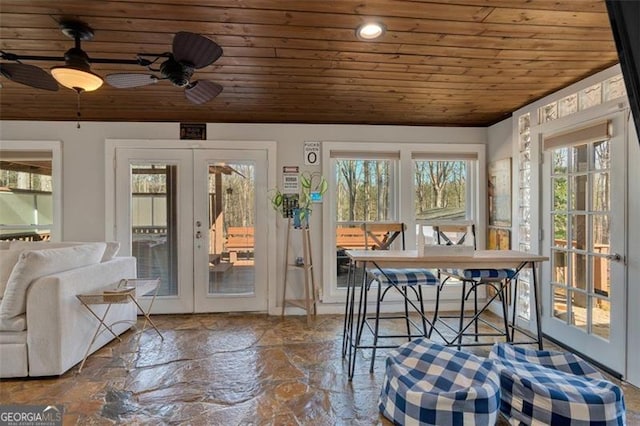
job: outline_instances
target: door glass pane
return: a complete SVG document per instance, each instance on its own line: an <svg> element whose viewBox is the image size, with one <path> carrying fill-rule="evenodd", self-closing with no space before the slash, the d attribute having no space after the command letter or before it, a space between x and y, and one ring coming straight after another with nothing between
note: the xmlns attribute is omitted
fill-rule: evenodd
<svg viewBox="0 0 640 426"><path fill-rule="evenodd" d="M593 176L592 201L593 207L591 208L595 211L606 211L610 210L609 177L609 173L594 173Z"/></svg>
<svg viewBox="0 0 640 426"><path fill-rule="evenodd" d="M570 291L571 301L571 307L570 324L586 332L587 330L587 297L585 293L574 291Z"/></svg>
<svg viewBox="0 0 640 426"><path fill-rule="evenodd" d="M571 215L572 217L571 248L579 250L586 250L587 232L587 226L586 215L580 214Z"/></svg>
<svg viewBox="0 0 640 426"><path fill-rule="evenodd" d="M594 144L593 157L593 168L596 170L608 170L610 167L610 160L609 141L602 141Z"/></svg>
<svg viewBox="0 0 640 426"><path fill-rule="evenodd" d="M566 211L567 207L568 193L567 180L564 176L560 178L552 178L553 201L553 205L552 207L554 211Z"/></svg>
<svg viewBox="0 0 640 426"><path fill-rule="evenodd" d="M587 286L587 259L586 255L577 253L572 253L571 259L572 261L572 275L571 282L573 287L581 289L586 290Z"/></svg>
<svg viewBox="0 0 640 426"><path fill-rule="evenodd" d="M553 302L552 300L553 308L553 316L565 322L566 322L567 318L567 293L566 288L558 286L552 286L552 292Z"/></svg>
<svg viewBox="0 0 640 426"><path fill-rule="evenodd" d="M0 211L0 240L22 240L37 241L50 239L53 222L53 192L51 151L41 152L1 151L0 156Z"/></svg>
<svg viewBox="0 0 640 426"><path fill-rule="evenodd" d="M603 296L608 297L610 293L611 282L610 281L610 260L605 257L599 256L593 256L591 259L594 293Z"/></svg>
<svg viewBox="0 0 640 426"><path fill-rule="evenodd" d="M562 149L555 150L552 155L553 159L553 174L557 175L558 174L566 174L568 170L568 152L569 154L568 148L560 148Z"/></svg>
<svg viewBox="0 0 640 426"><path fill-rule="evenodd" d="M577 211L585 211L587 207L586 197L587 191L588 175L578 175L571 179L572 184L570 197L571 201L570 208Z"/></svg>
<svg viewBox="0 0 640 426"><path fill-rule="evenodd" d="M552 216L552 222L554 239L553 244L556 247L567 247L568 216L565 214L556 214Z"/></svg>
<svg viewBox="0 0 640 426"><path fill-rule="evenodd" d="M209 165L208 203L209 207L209 278L208 295L240 294L253 294L255 290L255 245L254 236L256 212L255 207L255 164L251 162L236 162L234 163L217 163Z"/></svg>
<svg viewBox="0 0 640 426"><path fill-rule="evenodd" d="M568 259L567 252L563 251L555 251L554 249L552 259L552 266L553 270L552 275L552 282L560 284L567 285L567 277Z"/></svg>
<svg viewBox="0 0 640 426"><path fill-rule="evenodd" d="M177 166L165 164L145 164L131 164L131 190L132 256L137 257L137 273L139 278L160 278L161 285L158 291L158 296L170 296L177 295L177 245L178 241L177 228Z"/></svg>
<svg viewBox="0 0 640 426"><path fill-rule="evenodd" d="M607 254L609 253L610 219L609 215L599 215L595 214L591 216L592 222L592 237L593 245L590 250L597 253Z"/></svg>
<svg viewBox="0 0 640 426"><path fill-rule="evenodd" d="M582 172L587 171L588 161L588 145L580 145L572 147L571 151L572 159L570 172Z"/></svg>
<svg viewBox="0 0 640 426"><path fill-rule="evenodd" d="M610 321L610 313L611 307L609 301L605 299L594 297L592 300L592 333L607 340L609 339L611 322Z"/></svg>

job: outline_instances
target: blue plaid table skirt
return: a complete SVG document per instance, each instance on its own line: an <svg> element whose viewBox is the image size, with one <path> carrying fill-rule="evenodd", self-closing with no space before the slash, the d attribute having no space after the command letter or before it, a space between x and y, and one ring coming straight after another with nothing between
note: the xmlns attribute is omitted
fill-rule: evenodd
<svg viewBox="0 0 640 426"><path fill-rule="evenodd" d="M602 378L601 374L586 362L572 354L558 352L529 350L501 343L493 346L490 356L500 374L501 398L501 411L513 425L568 425L572 426L593 425L625 425L625 406L622 390L614 384Z"/></svg>
<svg viewBox="0 0 640 426"><path fill-rule="evenodd" d="M379 402L379 409L383 415L398 425L494 425L497 419L500 399L499 377L489 360L431 342L426 339L417 339L403 345L391 352L387 360L384 380Z"/></svg>

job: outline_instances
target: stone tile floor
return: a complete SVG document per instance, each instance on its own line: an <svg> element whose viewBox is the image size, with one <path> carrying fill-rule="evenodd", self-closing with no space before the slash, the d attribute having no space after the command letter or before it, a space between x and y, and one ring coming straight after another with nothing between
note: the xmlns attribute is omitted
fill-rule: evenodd
<svg viewBox="0 0 640 426"><path fill-rule="evenodd" d="M60 377L39 379L7 379L0 382L0 403L5 404L61 404L65 406L64 424L98 425L119 424L258 425L386 425L391 424L378 413L377 400L383 378L385 351L380 351L376 359L374 374L369 374L370 351L359 350L354 380L349 382L346 372L346 365L341 356L342 319L340 315L319 316L311 327L307 327L305 317L272 317L265 315L235 314L204 314L200 315L158 315L154 317L165 338L162 342L152 330L142 334L139 351L135 352L136 336L132 331L123 335L124 343L112 342L89 357L81 374L77 374L77 366ZM640 426L640 390L622 383L627 405L627 424ZM485 349L473 349L481 355L487 354ZM502 418L498 424L507 424Z"/></svg>

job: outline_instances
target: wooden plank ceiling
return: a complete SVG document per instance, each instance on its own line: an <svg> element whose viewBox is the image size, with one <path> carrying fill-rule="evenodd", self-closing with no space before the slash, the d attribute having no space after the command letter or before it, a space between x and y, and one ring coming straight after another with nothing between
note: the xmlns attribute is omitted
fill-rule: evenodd
<svg viewBox="0 0 640 426"><path fill-rule="evenodd" d="M482 126L495 123L525 104L619 62L603 0L327 0L180 0L74 1L2 0L0 4L0 44L3 51L18 54L60 56L74 44L57 27L62 18L77 18L89 24L95 31L94 40L81 44L90 57L135 59L137 53L157 53L170 51L174 34L179 31L197 32L216 41L224 50L223 56L212 65L196 71L194 79L209 79L224 86L224 91L213 101L199 107L186 101L182 88L172 86L168 81L135 89L117 89L107 86L81 96L82 120L285 123L330 123ZM0 119L47 120L76 120L76 93L63 87L57 93L35 89L0 78ZM385 24L387 32L378 42L359 41L355 36L355 27L373 18ZM146 72L141 66L93 64L91 69L102 76L115 72ZM30 62L47 70L59 62Z"/></svg>

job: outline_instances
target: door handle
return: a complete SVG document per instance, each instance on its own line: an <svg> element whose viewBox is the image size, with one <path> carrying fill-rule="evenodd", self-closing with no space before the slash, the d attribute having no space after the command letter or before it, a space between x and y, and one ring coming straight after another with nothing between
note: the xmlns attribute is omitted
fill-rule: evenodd
<svg viewBox="0 0 640 426"><path fill-rule="evenodd" d="M625 259L621 254L617 253L613 253L608 255L607 254L606 258L611 261L620 262L624 263Z"/></svg>

